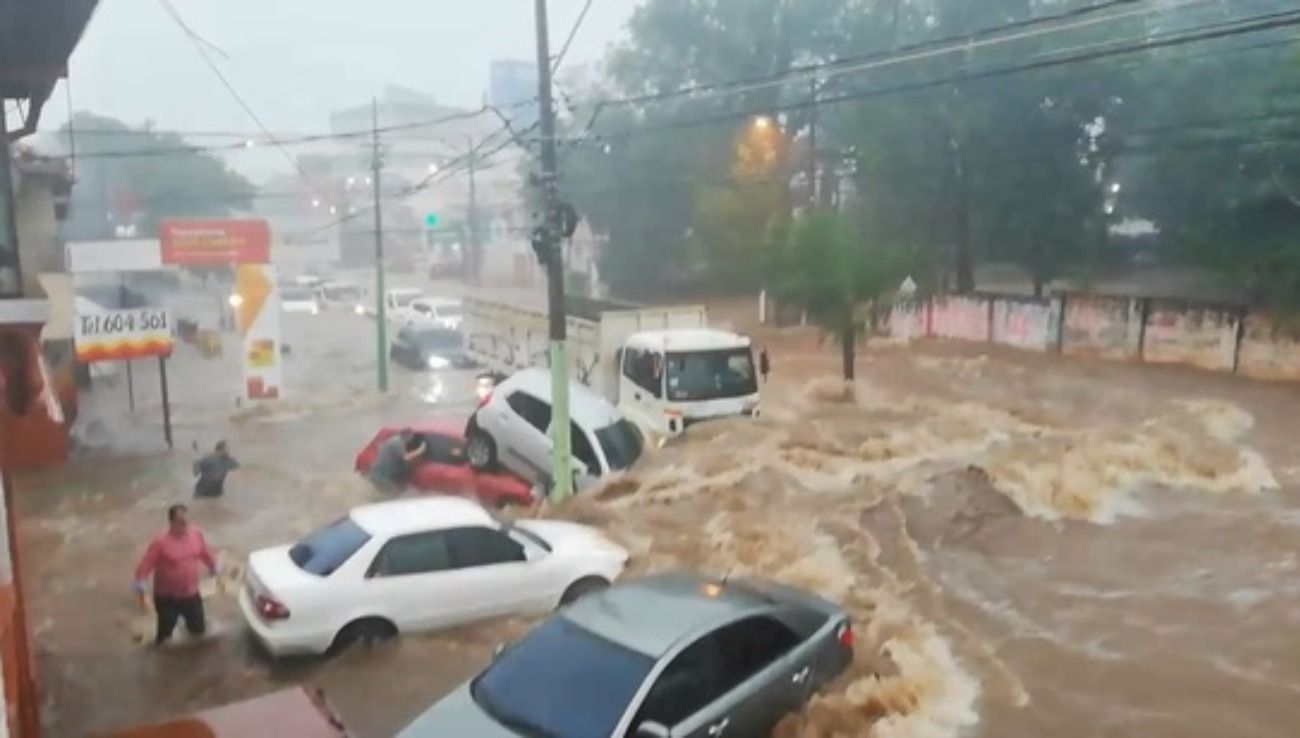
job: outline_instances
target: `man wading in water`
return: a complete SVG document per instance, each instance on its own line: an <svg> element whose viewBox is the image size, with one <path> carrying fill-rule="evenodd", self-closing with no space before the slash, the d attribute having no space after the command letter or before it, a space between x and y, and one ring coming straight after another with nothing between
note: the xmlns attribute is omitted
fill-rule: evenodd
<svg viewBox="0 0 1300 738"><path fill-rule="evenodd" d="M151 576L153 585L153 600L157 621L154 645L161 646L169 640L179 619L184 618L186 630L194 637L203 636L207 630L202 599L199 590L200 564L213 576L217 575L218 567L201 530L187 522L187 506L177 504L168 508L168 529L153 539L135 570L134 588L140 598L141 605L147 609L146 594Z"/></svg>
<svg viewBox="0 0 1300 738"><path fill-rule="evenodd" d="M196 479L194 493L196 497L220 497L224 492L224 482L227 475L230 471L239 468L239 464L229 453L227 444L224 440L217 443L212 453L195 462L193 469Z"/></svg>

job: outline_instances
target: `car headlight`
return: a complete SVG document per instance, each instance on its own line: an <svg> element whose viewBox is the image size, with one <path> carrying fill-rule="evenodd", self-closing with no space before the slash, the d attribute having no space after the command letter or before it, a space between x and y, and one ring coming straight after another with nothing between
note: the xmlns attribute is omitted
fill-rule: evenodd
<svg viewBox="0 0 1300 738"><path fill-rule="evenodd" d="M354 306L354 312L358 315L364 315L366 311L365 305L358 304Z"/></svg>
<svg viewBox="0 0 1300 738"><path fill-rule="evenodd" d="M445 369L451 367L451 362L447 358L440 356L431 356L426 359L427 368L438 370L436 369Z"/></svg>

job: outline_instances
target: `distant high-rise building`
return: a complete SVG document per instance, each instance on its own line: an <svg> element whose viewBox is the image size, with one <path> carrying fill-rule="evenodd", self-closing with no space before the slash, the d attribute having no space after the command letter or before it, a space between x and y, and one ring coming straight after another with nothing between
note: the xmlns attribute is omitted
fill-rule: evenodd
<svg viewBox="0 0 1300 738"><path fill-rule="evenodd" d="M538 85L538 75L536 65L531 62L511 60L493 60L490 65L489 100L491 104L499 109L517 131L532 126L538 121L539 107L537 103Z"/></svg>

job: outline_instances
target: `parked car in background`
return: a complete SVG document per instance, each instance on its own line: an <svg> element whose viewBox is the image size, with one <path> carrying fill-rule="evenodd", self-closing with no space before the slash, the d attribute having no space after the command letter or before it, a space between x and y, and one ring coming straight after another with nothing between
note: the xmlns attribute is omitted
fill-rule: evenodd
<svg viewBox="0 0 1300 738"><path fill-rule="evenodd" d="M280 298L282 309L285 313L295 313L317 315L322 311L314 289L307 287L290 285L280 286Z"/></svg>
<svg viewBox="0 0 1300 738"><path fill-rule="evenodd" d="M417 718L397 738L552 736L558 738L703 738L767 736L783 715L800 709L818 689L844 670L853 658L853 629L842 609L810 593L762 580L712 580L689 574L669 574L637 580L600 592L567 607L498 656L484 672Z"/></svg>
<svg viewBox="0 0 1300 738"><path fill-rule="evenodd" d="M593 529L575 523L534 520L513 522L497 518L480 505L465 498L440 496L398 500L362 506L295 543L257 551L249 556L245 585L239 596L240 611L252 632L272 655L319 654L360 641L371 642L407 632L428 631L507 614L545 612L606 587L622 573L629 553Z"/></svg>
<svg viewBox="0 0 1300 738"><path fill-rule="evenodd" d="M391 322L401 325L410 319L411 306L414 301L424 296L421 290L413 288L394 288L386 291L384 297L386 317Z"/></svg>
<svg viewBox="0 0 1300 738"><path fill-rule="evenodd" d="M530 506L534 501L531 486L510 473L474 470L469 464L465 452L464 423L452 421L420 423L409 427L426 447L425 455L414 463L410 480L411 486L422 491L458 494L472 494L486 506L497 508L512 506ZM403 427L389 426L380 429L370 441L356 456L354 469L360 474L367 474L377 458L379 445L401 431Z"/></svg>
<svg viewBox="0 0 1300 738"><path fill-rule="evenodd" d="M460 301L440 298L419 298L411 302L406 319L407 325L420 326L440 327L450 330L460 330L463 319L463 308Z"/></svg>
<svg viewBox="0 0 1300 738"><path fill-rule="evenodd" d="M475 365L465 351L463 337L459 332L446 328L409 324L399 329L390 346L390 357L397 363L417 371L457 368L469 368Z"/></svg>
<svg viewBox="0 0 1300 738"><path fill-rule="evenodd" d="M105 738L289 738L347 738L349 733L320 691L310 692L299 686L247 700L201 711L184 717L122 730L108 734Z"/></svg>
<svg viewBox="0 0 1300 738"><path fill-rule="evenodd" d="M363 288L350 282L342 281L328 281L321 284L317 289L318 301L326 308L340 308L348 310L365 310L367 294Z"/></svg>
<svg viewBox="0 0 1300 738"><path fill-rule="evenodd" d="M468 421L466 432L467 452L471 464L478 469L491 469L499 463L530 482L545 485L550 483L551 376L546 369L527 369L498 384L481 400L478 408ZM576 489L586 488L602 475L629 468L642 453L644 443L640 432L607 401L584 385L570 382L571 442Z"/></svg>

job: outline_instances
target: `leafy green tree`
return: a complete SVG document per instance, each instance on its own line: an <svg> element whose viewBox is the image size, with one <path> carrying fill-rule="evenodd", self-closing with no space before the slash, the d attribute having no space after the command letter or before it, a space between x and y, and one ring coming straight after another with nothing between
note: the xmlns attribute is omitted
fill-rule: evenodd
<svg viewBox="0 0 1300 738"><path fill-rule="evenodd" d="M840 345L843 377L848 381L854 380L857 341L867 322L863 317L862 307L885 300L895 292L908 274L908 255L901 250L888 248L868 248L852 224L845 218L833 212L816 211L800 217L791 226L788 241L772 257L770 278L774 295L780 300L797 306Z"/></svg>
<svg viewBox="0 0 1300 738"><path fill-rule="evenodd" d="M58 131L65 148L71 149L71 136L75 136L78 184L73 189L68 227L69 238L111 238L117 225L134 225L141 235L155 234L159 221L169 217L224 217L251 207L256 188L212 153L194 150L194 145L176 133L153 130L151 126L132 127L115 119L79 112Z"/></svg>

